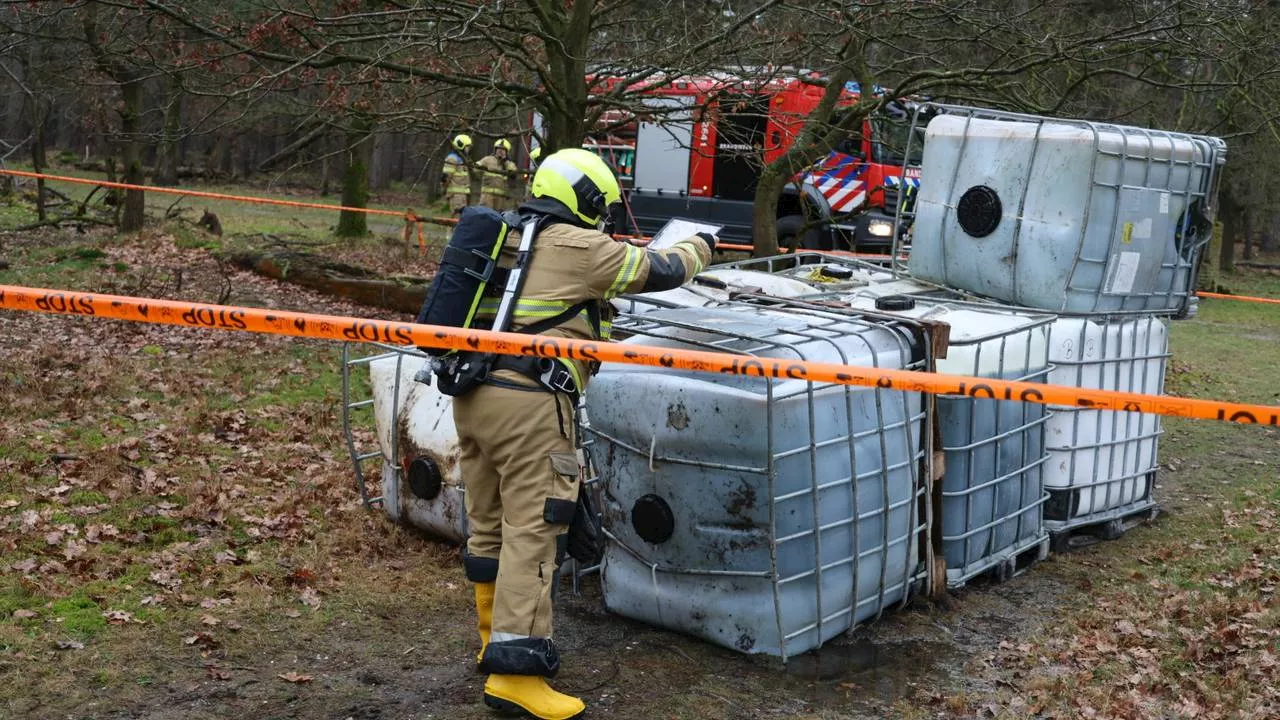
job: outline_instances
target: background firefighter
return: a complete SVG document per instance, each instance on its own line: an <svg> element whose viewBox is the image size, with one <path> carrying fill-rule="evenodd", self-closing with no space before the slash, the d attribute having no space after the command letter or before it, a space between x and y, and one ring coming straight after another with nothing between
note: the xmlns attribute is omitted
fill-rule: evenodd
<svg viewBox="0 0 1280 720"><path fill-rule="evenodd" d="M480 174L481 188L480 205L500 211L514 208L509 187L511 181L518 175L518 168L509 158L511 143L505 139L498 139L494 144L492 153L481 159L478 164Z"/></svg>
<svg viewBox="0 0 1280 720"><path fill-rule="evenodd" d="M554 691L546 682L560 667L552 637L551 583L567 549L568 527L574 512L580 482L573 423L576 402L595 368L584 362L565 359L551 362L559 376L530 372L537 359L501 356L485 382L454 401L471 535L463 558L467 576L474 584L482 648L478 667L489 674L483 689L486 705L547 720L574 718L586 708L582 700ZM511 326L514 331L555 317L559 322L541 334L584 339L608 339L612 307L606 301L619 294L673 289L690 280L708 263L716 238L700 233L663 251L650 251L614 240L605 232L610 207L622 197L616 178L600 158L584 150L570 148L545 158L534 175L531 200L519 208L526 221L540 224ZM487 297L481 311L493 316L499 300ZM512 254L520 233L511 233L502 252Z"/></svg>
<svg viewBox="0 0 1280 720"><path fill-rule="evenodd" d="M445 193L452 216L458 216L465 207L471 204L472 165L469 154L473 142L467 134L458 134L452 141L453 150L445 157L441 179L445 187Z"/></svg>

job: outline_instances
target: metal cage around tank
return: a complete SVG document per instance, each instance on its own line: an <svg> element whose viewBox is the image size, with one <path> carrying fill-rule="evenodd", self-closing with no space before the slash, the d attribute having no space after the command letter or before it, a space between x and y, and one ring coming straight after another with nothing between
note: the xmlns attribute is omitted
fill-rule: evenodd
<svg viewBox="0 0 1280 720"><path fill-rule="evenodd" d="M926 102L915 109L907 147L923 142L920 189L913 207L900 206L895 217L901 239L909 227L910 258L906 267L913 276L1024 306L1071 313L1187 313L1203 250L1211 236L1225 143L1218 138L1081 120L1061 119ZM893 252L895 259L907 248L899 239Z"/></svg>
<svg viewBox="0 0 1280 720"><path fill-rule="evenodd" d="M1050 456L1045 468L1045 482L1050 498L1045 507L1046 525L1052 534L1087 526L1099 526L1108 538L1119 534L1124 519L1139 515L1153 515L1157 505L1152 493L1158 466L1158 442L1162 433L1161 416L1136 412L1094 410L1076 407L1053 406L1046 427L1046 446ZM1050 341L1051 384L1162 395L1169 356L1167 322L1158 316L1060 316L1052 325Z"/></svg>
<svg viewBox="0 0 1280 720"><path fill-rule="evenodd" d="M1049 540L1041 515L1046 498L1041 470L1048 457L1044 442L1046 409L1038 404L938 396L935 417L945 470L934 520L939 524L948 586L959 587L975 576L991 573L1004 579L1047 555ZM854 259L815 253L799 253L717 265L707 270L712 274L718 267L748 268L806 278L806 268L829 273L828 268L845 268L852 272L849 278L825 277L812 280L816 288L834 287L838 290L792 300L888 313L909 320L935 320L951 324L946 359L935 358L928 369L949 373L1043 383L1049 371L1048 333L1055 316L1047 312L980 301L973 296L925 282L913 280ZM910 309L895 311L879 305L877 299L893 293L905 293Z"/></svg>
<svg viewBox="0 0 1280 720"><path fill-rule="evenodd" d="M930 562L928 489L931 455L926 404L918 393L757 377L701 375L663 368L605 367L588 389L586 435L602 482L604 527L608 541L603 574L606 604L612 611L698 636L741 651L790 656L818 646L843 631L906 601L926 578ZM808 359L915 369L927 366L920 327L911 322L772 303L765 307L730 301L718 307L681 308L620 316L614 326L637 342L722 351L753 357Z"/></svg>
<svg viewBox="0 0 1280 720"><path fill-rule="evenodd" d="M1043 405L983 398L938 396L935 417L944 464L936 521L939 525L948 587L960 587L979 575L994 573L997 579L1006 579L1048 555L1049 540L1043 521L1043 506L1047 499L1041 470L1048 457L1044 440L1048 415ZM1044 382L1049 372L1048 333L1053 316L987 304L917 298L915 303L962 312L968 317L1008 318L1003 327L991 322L986 327L962 328L955 312L938 318L951 325L946 359L936 360L933 369L939 372L1027 382Z"/></svg>
<svg viewBox="0 0 1280 720"><path fill-rule="evenodd" d="M465 485L456 464L457 436L452 421L452 398L412 379L431 359L417 348L376 343L345 343L343 349L342 388L343 430L358 489L367 508L381 507L392 521L421 531L435 538L456 543L465 542L469 534L465 506ZM578 592L582 578L599 570L599 565L585 567L568 558L565 570ZM371 426L377 438L377 448L363 447L358 429ZM379 460L380 494L374 494L370 465ZM363 367L369 367L370 396L366 396L364 383L353 371ZM595 476L587 467L586 488L598 497ZM432 437L414 439L415 427L429 429ZM432 420L422 424L407 416L416 413L422 416L415 420ZM578 432L580 450L584 435ZM584 463L590 460L583 454Z"/></svg>
<svg viewBox="0 0 1280 720"><path fill-rule="evenodd" d="M450 469L455 460L447 450L457 445L456 432L452 431L450 400L429 387L418 388L412 377L430 360L428 356L416 348L377 343L369 344L346 343L343 354L343 427L359 490L367 506L379 505L392 521L452 542L463 542L468 535L465 513L465 491L458 472ZM417 448L411 439L411 418L407 417L406 405L410 411L435 415L436 435L429 444L431 449ZM356 430L359 425L369 426L371 420L378 448L368 451L357 445ZM375 497L371 495L368 463L380 459L378 470L381 494ZM368 367L369 397L355 397L363 381L352 372L359 367ZM451 416L443 431L438 427L445 414ZM358 412L367 409L374 414L369 418ZM423 395L423 390L428 397L410 398L411 394ZM367 354L360 354L360 350L372 350Z"/></svg>
<svg viewBox="0 0 1280 720"><path fill-rule="evenodd" d="M957 589L979 575L989 574L1004 580L1046 556L1050 545L1041 513L1047 499L1041 469L1048 459L1044 437L1048 415L1044 405L990 398L939 395L935 401L935 444L943 454L943 471L934 514L946 567L947 586ZM922 285L924 292L902 295L883 295L879 289L902 284L891 281L848 292L819 295L795 300L840 305L859 311L874 311L934 325L936 334L943 336L939 323L946 325L946 350L936 350L928 369L933 372L1027 382L1044 382L1050 372L1049 335L1055 314L964 299L963 295Z"/></svg>

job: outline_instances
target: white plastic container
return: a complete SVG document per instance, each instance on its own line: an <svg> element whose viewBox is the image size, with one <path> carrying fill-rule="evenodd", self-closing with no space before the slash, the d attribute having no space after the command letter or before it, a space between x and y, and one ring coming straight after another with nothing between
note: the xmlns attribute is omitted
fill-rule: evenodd
<svg viewBox="0 0 1280 720"><path fill-rule="evenodd" d="M915 277L1029 307L1072 313L1129 312L1173 313L1184 309L1194 285L1199 255L1211 232L1218 165L1225 161L1225 143L1215 138L1080 121L1050 120L962 108L949 108L928 123L922 161L922 182L916 203L909 267Z"/></svg>
<svg viewBox="0 0 1280 720"><path fill-rule="evenodd" d="M729 267L711 266L690 282L670 290L625 296L614 299L613 304L621 312L645 312L666 307L694 307L714 305L728 301L731 295L738 292L749 291L780 298L790 298L813 293L813 287L801 281L766 272Z"/></svg>
<svg viewBox="0 0 1280 720"><path fill-rule="evenodd" d="M423 356L404 353L377 359L369 364L378 442L383 454L382 477L383 509L393 521L419 529L435 537L461 543L468 536L464 498L464 488L459 465L460 449L452 412L452 398L439 392L435 386L414 382L413 377L427 360Z"/></svg>
<svg viewBox="0 0 1280 720"><path fill-rule="evenodd" d="M1050 498L1045 507L1046 524L1052 532L1130 515L1154 505L1151 492L1157 465L1158 438L1161 433L1160 416L1133 412L1102 411L1051 405L1051 414L1046 426L1046 444L1050 456L1043 475ZM1050 384L1151 394L1162 394L1168 354L1168 331L1166 321L1152 316L1114 317L1062 317L1052 324L1050 340L1050 361L1054 367L1047 378Z"/></svg>
<svg viewBox="0 0 1280 720"><path fill-rule="evenodd" d="M939 512L948 586L958 588L977 575L993 571L1003 580L1048 553L1048 536L1043 526L1042 507L1046 498L1043 482L1045 405L1030 403L938 396L935 416L945 460ZM878 284L843 298L853 307L949 325L949 345L945 358L935 359L934 368L939 373L1042 383L1048 371L1049 324L1055 316L984 305L910 297L881 298Z"/></svg>
<svg viewBox="0 0 1280 720"><path fill-rule="evenodd" d="M378 444L383 456L381 472L383 509L393 521L422 530L431 536L455 542L464 541L468 534L464 500L465 489L458 460L460 453L452 412L452 398L439 392L436 386L414 382L413 378L427 359L412 353L394 353L369 363ZM647 311L675 305L698 306L725 302L731 292L752 288L777 297L790 297L813 292L811 285L762 272L726 268L704 273L725 286L691 283L674 290L615 300L624 310Z"/></svg>
<svg viewBox="0 0 1280 720"><path fill-rule="evenodd" d="M707 272L722 272L727 269L764 273L791 282L801 282L808 288L807 293L843 292L877 283L895 280L894 274L884 267L852 258L831 254L811 252L797 252L773 256L718 264L709 268Z"/></svg>
<svg viewBox="0 0 1280 720"><path fill-rule="evenodd" d="M924 461L925 404L919 393L642 367L605 365L586 394L588 448L603 485L603 513L607 542L603 573L604 600L609 610L745 652L790 656L813 648L905 600L924 577L920 469ZM897 368L922 368L922 353L901 323L863 320L846 315L735 306L663 310L623 319L632 342L669 347L716 349L765 358L789 358Z"/></svg>

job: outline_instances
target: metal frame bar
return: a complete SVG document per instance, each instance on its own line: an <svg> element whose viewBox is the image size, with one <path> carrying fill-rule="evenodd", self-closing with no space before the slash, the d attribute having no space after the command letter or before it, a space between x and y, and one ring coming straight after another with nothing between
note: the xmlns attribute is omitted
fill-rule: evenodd
<svg viewBox="0 0 1280 720"><path fill-rule="evenodd" d="M1045 486L1050 494L1068 494L1067 519L1045 519L1046 527L1055 531L1090 525L1133 514L1154 505L1151 483L1158 464L1158 441L1163 432L1160 416L1131 412L1093 410L1072 407L1050 406L1051 414L1070 417L1070 440L1066 445L1045 446L1051 456L1067 455L1067 487ZM1079 335L1074 340L1078 359L1056 360L1054 365L1073 371L1075 385L1097 386L1103 389L1146 391L1163 392L1167 362L1171 354L1168 349L1168 328L1159 316L1106 315L1102 316L1066 316L1062 319L1080 321ZM1087 339L1090 323L1099 327L1100 345L1095 345L1098 358L1091 360L1082 358L1089 350ZM1092 453L1093 463L1088 481L1080 482L1075 479L1087 453ZM1076 514L1074 498L1088 496L1090 508L1087 512ZM1153 331L1158 323L1164 330L1160 349L1153 349ZM1097 381L1086 381L1086 371L1097 368ZM1093 424L1092 438L1082 427L1087 421ZM1136 492L1142 482L1148 483L1145 492ZM1126 345L1112 348L1112 342ZM1102 492L1101 503L1097 496L1100 488Z"/></svg>
<svg viewBox="0 0 1280 720"><path fill-rule="evenodd" d="M966 118L959 151L962 156L967 146L973 120L1031 123L1036 129L1027 172L1034 166L1041 143L1041 131L1048 125L1080 129L1091 133L1093 150L1090 163L1089 190L1076 247L1064 287L1062 305L1054 310L1076 313L1136 314L1151 313L1171 315L1183 311L1193 296L1200 257L1210 238L1197 238L1195 244L1187 245L1192 206L1203 201L1208 221L1213 221L1220 178L1219 166L1226 161L1226 145L1220 138L1066 118L1056 118L938 103L922 103L916 106L908 139L908 154L917 135L923 143L923 121L939 113ZM1167 252L1160 259L1153 287L1149 292L1110 292L1108 279L1116 272L1117 254L1123 250L1120 220L1125 190L1159 191L1181 200L1181 217L1174 221L1182 239L1171 262ZM1092 255L1099 248L1098 229L1089 227L1097 192L1105 189L1113 199L1103 256ZM913 205L910 211L900 207L895 214L894 268L899 272L908 271L898 258L904 249L902 229L917 216ZM1029 187L1024 183L1017 204L1015 239L1019 234ZM942 243L944 279L950 284L947 259L951 243ZM1020 294L1017 287L1019 254L1015 256L1012 274L1014 295ZM961 164L957 163L948 187L954 188ZM1122 146L1117 150L1104 146L1104 137ZM1096 284L1083 280L1096 274L1100 278ZM944 209L944 220L955 208ZM1142 178L1131 178L1137 168ZM1167 150L1167 159L1157 156ZM1076 305L1081 299L1088 307Z"/></svg>
<svg viewBox="0 0 1280 720"><path fill-rule="evenodd" d="M647 560L646 555L609 532L610 541L650 568L656 584L658 572L768 578L773 597L775 624L784 661L795 639L816 630L819 645L829 622L844 616L855 617L865 606L875 603L875 618L886 608L886 598L901 590L903 603L908 600L913 586L927 571L912 552L929 525L917 519L917 507L924 492L918 469L927 461L911 430L930 425L925 404L913 410L909 393L900 393L901 419L887 420L888 391L879 388L859 389L801 382L796 389L779 393L776 380L764 377L765 467L713 462L672 456L654 449L646 451L587 424L584 434L593 435L592 444L604 439L623 451L650 458L650 462L675 464L762 476L768 490L768 571L722 570L664 565ZM633 336L666 336L683 331L701 334L700 339L680 339L686 345L754 356L763 354L805 357L801 345L827 344L847 363L850 357L836 341L836 335L857 335L851 327L894 330L898 355L914 368L922 365L907 338L910 320L863 319L860 313L782 300L764 306L746 301L723 301L717 306L766 310L804 318L807 327L778 330L769 337L737 333L659 314L626 315L615 322L615 329ZM800 397L806 402L807 441L793 449L776 448L774 411L779 402ZM887 562L882 561L876 594L871 597L858 597L858 566L868 557L886 555L906 543L903 577L890 579ZM887 435L890 431L904 436L906 459L895 463L881 462L875 472L857 473L857 441L873 436L880 439L882 458L888 458ZM808 579L815 583L813 620L794 630L782 606L781 586ZM848 426L844 433L819 441L816 409L820 394L829 398L832 392L842 393ZM849 565L852 585L849 605L832 611L822 593L827 571ZM778 487L778 462L808 453L809 487L784 492ZM849 449L850 477L821 480L817 466L819 452L842 443ZM804 500L807 494L814 527L779 535L779 505ZM822 496L831 490L848 486L852 516L833 522L821 523ZM813 545L813 560L805 569L784 574L781 548L808 541ZM854 428L853 401L858 392L872 392L876 410L876 427L860 431ZM846 525L850 527L852 552L833 561L824 560L825 536ZM859 484L878 476L883 506L866 512L857 505ZM876 518L882 521L884 535L875 548L863 549L858 524ZM892 500L890 484L900 482L904 472L913 486L899 501ZM894 536L890 517L906 509L906 524L901 537ZM875 366L885 362L868 341L867 349ZM804 257L784 260L794 267L803 263Z"/></svg>

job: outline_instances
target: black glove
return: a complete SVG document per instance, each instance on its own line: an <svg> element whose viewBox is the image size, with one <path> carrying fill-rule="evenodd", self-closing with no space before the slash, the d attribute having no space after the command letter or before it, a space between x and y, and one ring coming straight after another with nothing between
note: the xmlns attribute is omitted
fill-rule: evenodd
<svg viewBox="0 0 1280 720"><path fill-rule="evenodd" d="M704 240L706 243L710 252L714 252L717 245L717 239L715 235L705 232L697 232L696 236Z"/></svg>

